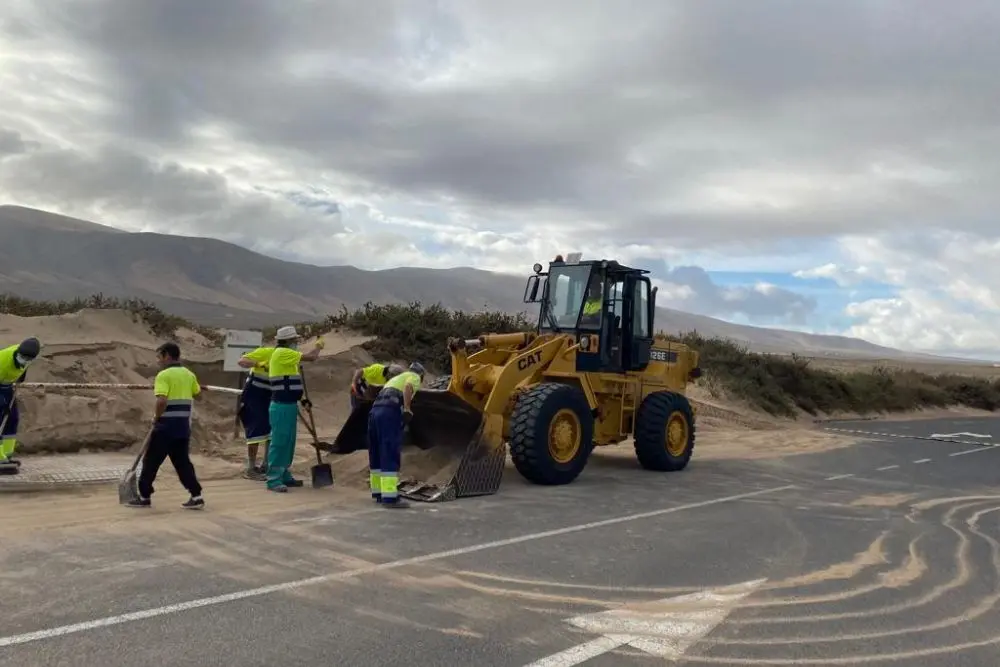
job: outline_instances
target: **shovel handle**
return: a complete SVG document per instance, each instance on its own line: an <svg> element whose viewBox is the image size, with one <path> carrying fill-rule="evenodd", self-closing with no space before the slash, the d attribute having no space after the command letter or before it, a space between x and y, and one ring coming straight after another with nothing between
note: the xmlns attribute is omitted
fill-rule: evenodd
<svg viewBox="0 0 1000 667"><path fill-rule="evenodd" d="M130 473L135 471L146 452L150 443L154 428L152 425L148 430L143 440L143 443L139 452L133 462L128 471Z"/></svg>

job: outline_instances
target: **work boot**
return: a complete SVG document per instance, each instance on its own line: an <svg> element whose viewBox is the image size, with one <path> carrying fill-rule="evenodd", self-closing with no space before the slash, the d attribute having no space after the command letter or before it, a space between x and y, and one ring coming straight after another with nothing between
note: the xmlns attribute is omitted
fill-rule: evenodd
<svg viewBox="0 0 1000 667"><path fill-rule="evenodd" d="M381 507L391 509L404 509L412 507L407 500L399 498L401 499L387 502L383 500L379 503Z"/></svg>
<svg viewBox="0 0 1000 667"><path fill-rule="evenodd" d="M279 493L288 493L288 487L284 485L280 485L273 487L268 487L268 491Z"/></svg>
<svg viewBox="0 0 1000 667"><path fill-rule="evenodd" d="M146 508L151 507L151 498L143 498L139 497L131 500L126 503L126 507L137 508Z"/></svg>
<svg viewBox="0 0 1000 667"><path fill-rule="evenodd" d="M293 479L285 482L285 486L289 488L299 488L304 486L304 481L297 479Z"/></svg>
<svg viewBox="0 0 1000 667"><path fill-rule="evenodd" d="M7 462L16 466L19 468L21 467L22 463L19 459L11 458L7 458Z"/></svg>
<svg viewBox="0 0 1000 667"><path fill-rule="evenodd" d="M266 475L255 468L251 469L248 469L243 472L243 478L253 481L266 481Z"/></svg>
<svg viewBox="0 0 1000 667"><path fill-rule="evenodd" d="M2 460L0 463L0 475L14 475L19 473L20 469L18 465L13 463L8 460Z"/></svg>
<svg viewBox="0 0 1000 667"><path fill-rule="evenodd" d="M199 496L192 496L189 500L182 504L182 508L193 510L199 510L205 508L205 502L200 494Z"/></svg>

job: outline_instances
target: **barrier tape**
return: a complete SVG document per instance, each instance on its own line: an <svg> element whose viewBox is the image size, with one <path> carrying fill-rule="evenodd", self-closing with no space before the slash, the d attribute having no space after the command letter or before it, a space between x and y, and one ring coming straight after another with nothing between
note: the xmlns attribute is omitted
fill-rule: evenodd
<svg viewBox="0 0 1000 667"><path fill-rule="evenodd" d="M70 383L48 382L25 382L19 384L18 387L49 389L110 389L149 390L153 389L153 385L149 384L127 383ZM208 385L201 385L203 391L218 393L239 394L243 391L240 389Z"/></svg>

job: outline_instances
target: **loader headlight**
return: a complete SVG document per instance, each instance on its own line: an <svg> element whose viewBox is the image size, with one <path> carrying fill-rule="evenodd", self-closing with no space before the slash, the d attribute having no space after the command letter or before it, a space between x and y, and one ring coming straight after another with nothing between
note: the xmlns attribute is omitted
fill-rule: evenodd
<svg viewBox="0 0 1000 667"><path fill-rule="evenodd" d="M590 341L590 336L585 335L580 337L579 342L581 350L586 351L590 349L591 339Z"/></svg>
<svg viewBox="0 0 1000 667"><path fill-rule="evenodd" d="M540 263L535 263L533 266L533 270L535 274L537 274L541 273L543 269L543 265Z"/></svg>

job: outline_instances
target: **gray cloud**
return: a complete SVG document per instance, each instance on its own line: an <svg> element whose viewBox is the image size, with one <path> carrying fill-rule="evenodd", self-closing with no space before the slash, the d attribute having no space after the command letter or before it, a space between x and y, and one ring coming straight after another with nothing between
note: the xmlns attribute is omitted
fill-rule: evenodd
<svg viewBox="0 0 1000 667"><path fill-rule="evenodd" d="M974 181L950 185L947 192L902 176L865 192L837 186L837 180L862 176L872 162L896 159L925 163L969 177L992 164L998 97L993 75L1000 58L998 7L982 0L932 8L885 0L854 0L820 5L783 0L624 3L568 12L566 3L505 5L502 13L491 3L441 3L435 12L400 3L305 3L281 8L266 0L198 2L106 0L45 18L91 57L110 83L116 107L106 120L141 139L180 143L199 122L224 122L241 138L262 146L296 147L312 163L415 194L444 194L486 206L562 208L567 215L601 212L651 233L669 215L676 235L697 238L750 223L763 235L797 233L810 236L880 225L935 223L964 202L993 203ZM432 90L414 85L406 61L425 55L445 64L484 37L476 29L492 24L505 39L519 27L525 36L510 43L558 59L553 76L524 74ZM664 200L682 202L695 187L726 183L724 172L739 169L799 173L818 182L802 207L713 212L706 206L664 205ZM629 168L627 155L654 138L663 143L651 168ZM558 19L558 28L577 37L575 45L537 24ZM960 210L959 225L982 225L971 210ZM295 75L296 62L313 59L312 73ZM436 51L426 46L431 39L443 42Z"/></svg>
<svg viewBox="0 0 1000 667"><path fill-rule="evenodd" d="M205 145L206 127L251 157L270 158L287 169L287 181L335 179L350 196L391 193L466 214L466 224L499 233L530 230L541 219L549 230L577 230L611 242L624 237L654 246L725 249L739 241L742 252L767 250L783 239L937 227L995 234L992 212L1000 205L996 69L1000 62L1000 3L984 0L916 5L902 0L847 0L816 4L793 0L631 0L627 2L442 0L437 3L237 0L95 0L83 3L12 0L0 10L0 37L26 60L1 84L11 99L0 111L0 124L29 135L42 124L69 147L23 146L0 134L6 188L110 209L259 246L286 247L291 239L337 232L343 221L337 201L306 206L235 188L233 172L197 170L185 162L210 164L215 144ZM683 278L702 291L699 311L802 319L814 304L785 290L725 292L694 273ZM71 65L53 67L45 54L71 55ZM254 170L248 166L238 181L254 181ZM259 184L288 192L291 186Z"/></svg>
<svg viewBox="0 0 1000 667"><path fill-rule="evenodd" d="M132 228L179 234L209 235L263 250L278 248L308 233L316 233L321 225L328 234L343 230L335 206L319 211L259 194L234 190L224 174L217 171L192 169L173 162L158 163L119 147L106 146L92 155L65 149L50 149L26 142L17 133L0 129L0 180L5 188L24 193L38 193L34 204L44 206L57 202L75 202L84 214L107 208L118 213L118 221ZM4 158L3 145L21 148ZM273 245L259 242L264 237Z"/></svg>
<svg viewBox="0 0 1000 667"><path fill-rule="evenodd" d="M810 315L814 314L817 304L815 299L775 286L747 287L743 286L725 287L716 284L703 268L692 266L680 266L669 270L662 279L666 284L664 299L658 299L658 304L693 313L718 317L729 317L736 314L744 315L752 322L759 324L776 324L799 325L806 324Z"/></svg>

